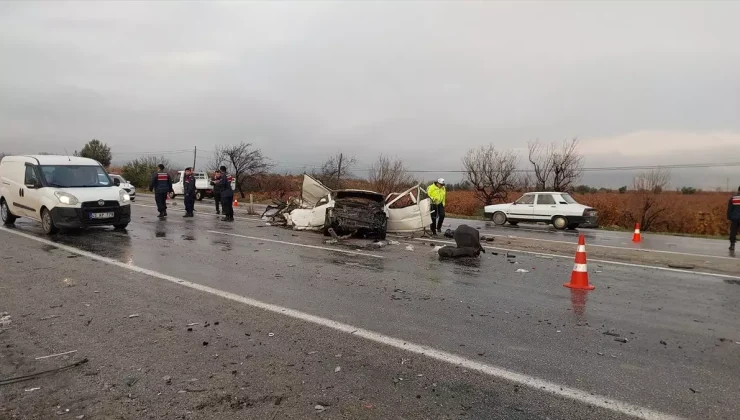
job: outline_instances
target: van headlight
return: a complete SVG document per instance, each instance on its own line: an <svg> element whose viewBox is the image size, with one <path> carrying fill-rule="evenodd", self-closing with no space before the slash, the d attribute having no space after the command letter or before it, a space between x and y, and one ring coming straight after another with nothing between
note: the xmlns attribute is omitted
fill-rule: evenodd
<svg viewBox="0 0 740 420"><path fill-rule="evenodd" d="M75 205L79 203L78 199L74 196L68 193L61 191L56 191L54 194L58 199L60 203L67 205Z"/></svg>
<svg viewBox="0 0 740 420"><path fill-rule="evenodd" d="M122 189L120 189L119 192L119 200L121 203L125 203L130 202L130 195L127 193Z"/></svg>

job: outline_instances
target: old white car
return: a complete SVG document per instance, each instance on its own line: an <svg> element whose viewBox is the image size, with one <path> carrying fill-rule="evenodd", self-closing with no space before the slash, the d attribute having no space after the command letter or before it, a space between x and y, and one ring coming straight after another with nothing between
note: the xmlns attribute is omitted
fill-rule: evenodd
<svg viewBox="0 0 740 420"><path fill-rule="evenodd" d="M592 226L597 224L597 211L590 207L579 204L567 193L554 192L534 192L524 194L521 198L512 203L485 206L484 211L486 218L492 220L495 225L503 225L507 222L512 225L516 225L521 222L544 222L552 225L557 229L575 229L581 225L587 225Z"/></svg>

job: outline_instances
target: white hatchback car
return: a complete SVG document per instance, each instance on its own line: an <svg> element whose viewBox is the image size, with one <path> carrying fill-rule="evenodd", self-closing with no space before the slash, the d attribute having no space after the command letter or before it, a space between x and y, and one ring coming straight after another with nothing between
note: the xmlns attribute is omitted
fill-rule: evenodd
<svg viewBox="0 0 740 420"><path fill-rule="evenodd" d="M592 226L597 224L597 211L590 207L579 204L567 193L555 192L533 192L524 194L521 198L512 203L485 206L484 211L486 218L491 220L497 225L503 225L507 222L512 225L516 225L521 222L543 222L551 224L557 229L575 229L582 224Z"/></svg>

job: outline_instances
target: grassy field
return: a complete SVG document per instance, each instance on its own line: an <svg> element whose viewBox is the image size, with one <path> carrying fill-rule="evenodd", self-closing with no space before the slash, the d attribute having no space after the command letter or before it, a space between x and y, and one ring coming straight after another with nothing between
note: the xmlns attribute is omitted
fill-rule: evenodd
<svg viewBox="0 0 740 420"><path fill-rule="evenodd" d="M666 192L650 197L655 200L654 208L665 209L659 212L650 231L709 236L719 236L728 235L729 225L726 217L729 195L722 193L699 193L688 195L672 192ZM599 225L604 228L617 230L632 229L636 222L640 221L644 204L643 195L633 192L628 192L623 194L608 192L600 192L591 194L572 194L579 203L593 207L599 212ZM447 213L465 216L481 216L483 207L472 191L452 191L447 193ZM512 193L508 199L516 200L521 194Z"/></svg>

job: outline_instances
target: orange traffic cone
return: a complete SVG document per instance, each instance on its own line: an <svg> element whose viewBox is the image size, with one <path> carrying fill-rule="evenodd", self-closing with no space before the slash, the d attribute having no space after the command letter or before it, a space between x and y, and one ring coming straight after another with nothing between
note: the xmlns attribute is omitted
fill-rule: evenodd
<svg viewBox="0 0 740 420"><path fill-rule="evenodd" d="M636 223L632 241L636 243L642 242L641 241L640 223Z"/></svg>
<svg viewBox="0 0 740 420"><path fill-rule="evenodd" d="M592 290L596 287L589 284L585 246L585 239L584 235L580 235L575 260L574 268L572 272L570 283L563 284L564 286L573 289Z"/></svg>
<svg viewBox="0 0 740 420"><path fill-rule="evenodd" d="M238 202L237 198L234 198L233 205L233 207L238 207Z"/></svg>

